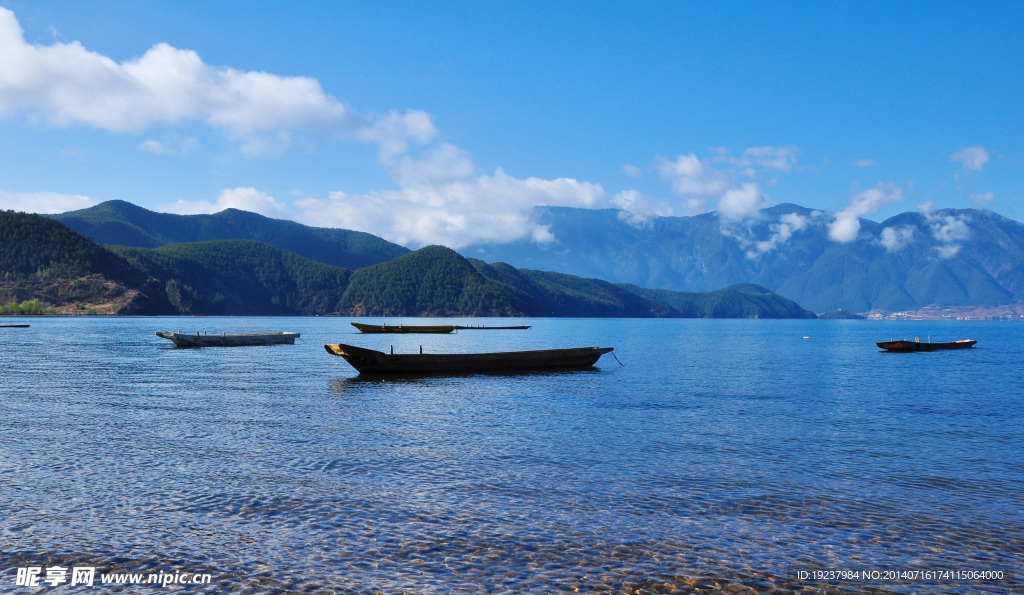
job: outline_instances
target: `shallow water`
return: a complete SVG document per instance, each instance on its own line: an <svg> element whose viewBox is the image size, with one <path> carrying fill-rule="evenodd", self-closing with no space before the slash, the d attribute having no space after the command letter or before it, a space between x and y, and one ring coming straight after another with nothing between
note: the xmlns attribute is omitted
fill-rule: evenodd
<svg viewBox="0 0 1024 595"><path fill-rule="evenodd" d="M458 593L543 592L884 592L1021 593L1024 552L1024 323L716 320L473 320L483 324L533 324L528 331L465 331L451 335L360 335L340 318L92 318L20 318L30 329L0 329L0 591L15 589L15 568L94 565L103 571L212 573L210 590ZM364 378L321 346L339 342L399 352L463 352L601 345L615 350L586 371L396 379ZM152 333L167 329L243 332L287 330L303 333L296 346L178 349ZM934 340L979 339L972 350L911 354L880 353L874 341L931 335ZM1003 579L983 580L947 575L891 577L898 571L1002 572ZM852 580L814 572L860 572Z"/></svg>

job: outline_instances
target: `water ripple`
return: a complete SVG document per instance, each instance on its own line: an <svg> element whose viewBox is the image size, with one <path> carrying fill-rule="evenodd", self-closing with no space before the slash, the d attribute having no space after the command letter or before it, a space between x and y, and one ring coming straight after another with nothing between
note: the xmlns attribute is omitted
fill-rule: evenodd
<svg viewBox="0 0 1024 595"><path fill-rule="evenodd" d="M904 327L817 321L533 321L531 332L402 338L352 335L338 319L206 319L228 333L270 329L301 331L305 344L245 349L169 350L151 331L182 326L181 318L32 319L30 333L0 335L0 580L9 581L15 567L94 564L104 571L161 572L170 569L214 574L207 592L496 593L549 592L628 593L1010 593L1023 591L1024 385L1017 371L1024 346L1020 325L949 324L944 331L980 339L974 351L893 357L873 350L873 339L908 333ZM318 347L341 339L371 347L462 351L612 344L627 366L608 361L589 371L390 379L359 376ZM1003 580L817 580L798 576L802 570L1002 570ZM82 346L53 355L55 343Z"/></svg>

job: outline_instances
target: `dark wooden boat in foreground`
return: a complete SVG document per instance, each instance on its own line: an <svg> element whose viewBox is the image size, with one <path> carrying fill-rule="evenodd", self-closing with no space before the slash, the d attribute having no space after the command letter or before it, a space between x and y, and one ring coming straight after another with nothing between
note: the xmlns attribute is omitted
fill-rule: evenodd
<svg viewBox="0 0 1024 595"><path fill-rule="evenodd" d="M439 334L450 333L455 330L456 325L373 325L362 323L351 322L351 325L364 333L375 334Z"/></svg>
<svg viewBox="0 0 1024 595"><path fill-rule="evenodd" d="M951 342L938 343L903 340L896 340L894 341L878 342L876 343L879 348L892 352L913 352L971 348L976 344L977 340L962 340Z"/></svg>
<svg viewBox="0 0 1024 595"><path fill-rule="evenodd" d="M576 368L593 366L602 355L612 351L612 347L593 347L505 352L451 354L393 354L342 344L325 345L326 352L342 357L360 373L375 374L435 374Z"/></svg>
<svg viewBox="0 0 1024 595"><path fill-rule="evenodd" d="M229 335L224 332L220 335L212 334L191 334L169 331L161 331L154 333L159 337L171 340L177 347L242 346L281 344L294 344L295 339L299 337L301 333L289 332L238 334Z"/></svg>

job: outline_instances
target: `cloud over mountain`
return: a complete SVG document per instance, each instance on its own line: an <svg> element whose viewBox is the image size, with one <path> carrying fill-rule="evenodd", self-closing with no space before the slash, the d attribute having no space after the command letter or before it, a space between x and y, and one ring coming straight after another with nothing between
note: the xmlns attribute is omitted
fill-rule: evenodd
<svg viewBox="0 0 1024 595"><path fill-rule="evenodd" d="M890 184L880 184L875 187L864 191L854 196L848 206L835 214L833 220L829 225L829 239L839 243L848 243L857 239L861 226L859 218L873 213L885 205L902 199L902 190Z"/></svg>
<svg viewBox="0 0 1024 595"><path fill-rule="evenodd" d="M214 204L208 201L180 201L162 206L160 210L164 212L183 215L210 214L222 211L229 208L258 213L268 217L283 218L289 213L287 207L268 194L251 187L239 187L222 190Z"/></svg>
<svg viewBox="0 0 1024 595"><path fill-rule="evenodd" d="M454 164L459 171L470 169L456 149L442 147L440 155L429 155L426 163L399 165L399 177L407 182L420 178L409 178L408 168L429 170L433 177L429 183L403 185L397 189L364 194L332 192L327 199L307 198L296 203L302 214L299 218L311 224L336 226L371 232L402 245L422 245L441 243L456 248L475 243L506 243L523 239L545 244L553 239L549 229L532 218L532 210L539 205L562 206L585 208L629 208L643 213L653 210L635 193L609 194L599 185L566 178L551 180L536 178L518 179L499 169L493 174L444 181L445 168L434 163L436 159Z"/></svg>
<svg viewBox="0 0 1024 595"><path fill-rule="evenodd" d="M907 246L914 240L916 229L914 226L907 225L896 227L884 227L881 232L879 243L890 252L898 252Z"/></svg>
<svg viewBox="0 0 1024 595"><path fill-rule="evenodd" d="M84 195L75 195L51 192L15 192L0 190L0 210L11 210L25 212L47 214L57 213L86 208L96 205L99 201Z"/></svg>

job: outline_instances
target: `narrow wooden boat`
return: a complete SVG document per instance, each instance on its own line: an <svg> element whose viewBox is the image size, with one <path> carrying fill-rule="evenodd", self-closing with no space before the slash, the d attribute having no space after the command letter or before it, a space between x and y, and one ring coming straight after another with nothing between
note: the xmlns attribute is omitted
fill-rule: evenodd
<svg viewBox="0 0 1024 595"><path fill-rule="evenodd" d="M15 325L0 325L0 328L28 328L31 326L28 324L19 324Z"/></svg>
<svg viewBox="0 0 1024 595"><path fill-rule="evenodd" d="M527 325L513 326L471 326L455 325L455 330L524 330L532 327Z"/></svg>
<svg viewBox="0 0 1024 595"><path fill-rule="evenodd" d="M456 327L452 325L372 325L363 323L351 322L351 325L364 333L375 334L410 334L414 333L421 334L438 334L451 333Z"/></svg>
<svg viewBox="0 0 1024 595"><path fill-rule="evenodd" d="M198 333L192 334L169 331L161 331L154 333L159 337L171 340L178 347L246 346L280 344L294 344L295 339L299 337L301 333L289 332L238 334L218 334Z"/></svg>
<svg viewBox="0 0 1024 595"><path fill-rule="evenodd" d="M976 344L977 340L960 340L952 342L945 342L939 343L903 340L894 340L896 341L877 342L876 345L880 348L892 352L913 352L971 348Z"/></svg>
<svg viewBox="0 0 1024 595"><path fill-rule="evenodd" d="M452 354L400 354L388 353L342 344L324 345L327 352L343 358L360 373L377 374L437 374L571 368L592 367L602 355L612 351L612 347L590 347L508 352Z"/></svg>

